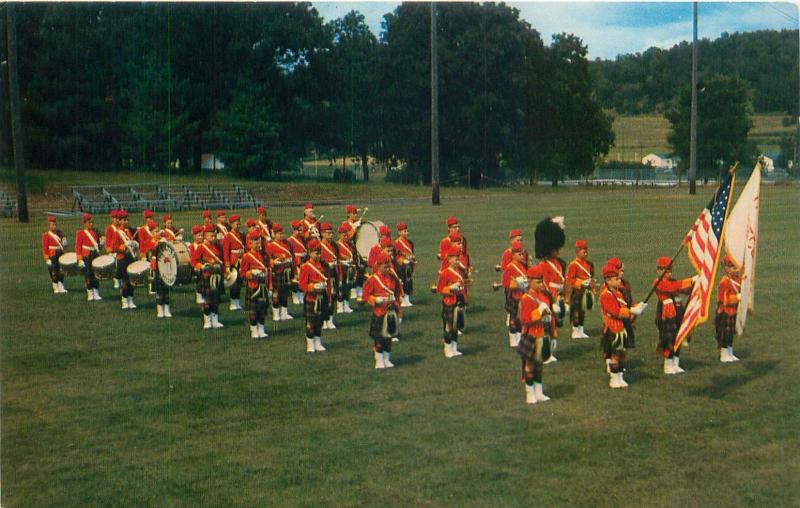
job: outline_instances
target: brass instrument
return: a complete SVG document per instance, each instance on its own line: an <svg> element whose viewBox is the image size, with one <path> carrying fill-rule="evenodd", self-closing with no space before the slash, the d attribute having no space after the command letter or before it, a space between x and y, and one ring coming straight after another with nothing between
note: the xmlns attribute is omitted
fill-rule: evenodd
<svg viewBox="0 0 800 508"><path fill-rule="evenodd" d="M501 272L502 270L502 268L500 264L496 264L495 267L494 266L496 272Z"/></svg>
<svg viewBox="0 0 800 508"><path fill-rule="evenodd" d="M503 288L503 286L501 282L493 282L491 285L492 289L495 291L500 290L498 289Z"/></svg>

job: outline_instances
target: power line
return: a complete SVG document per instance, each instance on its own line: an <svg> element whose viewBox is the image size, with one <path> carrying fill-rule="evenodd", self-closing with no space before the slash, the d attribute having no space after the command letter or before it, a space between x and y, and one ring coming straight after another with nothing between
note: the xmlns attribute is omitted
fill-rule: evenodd
<svg viewBox="0 0 800 508"><path fill-rule="evenodd" d="M797 24L800 24L800 22L797 17L795 17L781 10L770 3L766 3L767 6L786 18L791 21Z"/></svg>

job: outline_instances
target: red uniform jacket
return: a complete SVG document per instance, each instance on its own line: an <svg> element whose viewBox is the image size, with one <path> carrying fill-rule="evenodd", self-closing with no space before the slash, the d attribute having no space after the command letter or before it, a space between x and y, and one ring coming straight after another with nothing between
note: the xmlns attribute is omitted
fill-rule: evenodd
<svg viewBox="0 0 800 508"><path fill-rule="evenodd" d="M378 317L384 316L390 304L398 311L400 310L398 305L401 297L398 280L390 273L383 275L376 273L368 278L363 287L362 298L373 307L373 314ZM390 295L394 298L393 302L384 301L381 305L376 303L376 297L384 297L388 299Z"/></svg>
<svg viewBox="0 0 800 508"><path fill-rule="evenodd" d="M604 332L609 331L615 334L621 332L624 328L624 321L630 321L631 317L630 310L622 292L604 285L601 291L599 299L602 312L603 326Z"/></svg>
<svg viewBox="0 0 800 508"><path fill-rule="evenodd" d="M176 231L172 228L171 228L166 227L162 229L161 236L167 240L169 242L175 242L176 240Z"/></svg>
<svg viewBox="0 0 800 508"><path fill-rule="evenodd" d="M93 228L91 229L84 229L80 230L76 233L75 248L77 259L80 260L92 254L93 252L99 255L100 254L99 241L99 233Z"/></svg>
<svg viewBox="0 0 800 508"><path fill-rule="evenodd" d="M583 289L583 282L586 280L591 280L594 275L594 266L589 262L576 257L573 261L571 261L567 269L566 280L567 286L573 290L579 290ZM589 289L593 292L594 290L594 284L592 284Z"/></svg>
<svg viewBox="0 0 800 508"><path fill-rule="evenodd" d="M679 293L688 293L692 286L692 279L688 278L680 280L663 278L659 281L654 279L653 283L656 287L655 293L659 301L662 305L661 319L669 319L677 316L677 309L673 300Z"/></svg>
<svg viewBox="0 0 800 508"><path fill-rule="evenodd" d="M372 246L369 252L367 260L367 264L370 269L375 273L375 264L378 257L382 251L381 245L377 244Z"/></svg>
<svg viewBox="0 0 800 508"><path fill-rule="evenodd" d="M222 244L223 256L226 270L228 270L236 265L246 250L244 240L239 232L231 230L225 235Z"/></svg>
<svg viewBox="0 0 800 508"><path fill-rule="evenodd" d="M519 277L524 277L527 281L525 267L520 263L516 261L511 261L506 267L502 276L502 286L510 291L511 297L515 300L519 301L524 292L518 288L516 280Z"/></svg>
<svg viewBox="0 0 800 508"><path fill-rule="evenodd" d="M737 312L740 299L741 282L724 275L721 279L718 288L718 299L717 314L724 313L728 315L735 315Z"/></svg>
<svg viewBox="0 0 800 508"><path fill-rule="evenodd" d="M544 337L544 325L542 317L546 314L551 314L551 299L549 293L539 292L531 290L523 294L520 300L519 313L519 317L523 333L536 338ZM556 327L556 320L552 319L550 325L550 336L554 338L557 334Z"/></svg>
<svg viewBox="0 0 800 508"><path fill-rule="evenodd" d="M106 253L113 253L114 251L109 245L110 239L115 235L117 227L110 223L105 230L104 236L106 237L105 248Z"/></svg>
<svg viewBox="0 0 800 508"><path fill-rule="evenodd" d="M448 267L441 271L437 283L437 290L443 297L443 303L447 305L454 305L457 300L457 295L462 294L466 299L466 293L465 278L463 274L459 269L455 269L448 266ZM458 283L461 287L457 290L452 290L450 286L455 283Z"/></svg>
<svg viewBox="0 0 800 508"><path fill-rule="evenodd" d="M270 290L272 285L268 263L259 251L250 250L243 254L239 270L240 273L247 282L248 287L252 289L257 288L261 280L264 280ZM255 277L251 270L258 270L262 272L261 278Z"/></svg>
<svg viewBox="0 0 800 508"><path fill-rule="evenodd" d="M402 237L398 237L394 244L395 257L395 261L398 266L402 266L406 260L414 260L414 246L412 241Z"/></svg>
<svg viewBox="0 0 800 508"><path fill-rule="evenodd" d="M323 239L320 243L321 245L320 258L324 267L325 265L328 269L335 270L337 266L338 255L336 249L335 245L328 241Z"/></svg>
<svg viewBox="0 0 800 508"><path fill-rule="evenodd" d="M306 260L308 256L307 249L305 243L301 237L294 234L288 238L287 241L293 253L294 259L294 266L299 269Z"/></svg>
<svg viewBox="0 0 800 508"><path fill-rule="evenodd" d="M271 259L271 264L274 271L282 273L284 269L292 269L293 265L293 253L289 244L283 240L279 241L274 239L267 245L267 251L268 255Z"/></svg>
<svg viewBox="0 0 800 508"><path fill-rule="evenodd" d="M564 271L560 261L556 258L545 258L540 263L543 269L543 278L545 285L545 287L550 294L554 302L558 300L559 296L564 294L565 278Z"/></svg>
<svg viewBox="0 0 800 508"><path fill-rule="evenodd" d="M344 233L340 233L340 237L347 241L351 241L354 237L357 229L353 223L348 220L344 220L341 224L347 226L348 231Z"/></svg>
<svg viewBox="0 0 800 508"><path fill-rule="evenodd" d="M56 232L50 232L49 230L42 234L42 252L45 260L57 255L60 255L64 253L64 247L63 245L65 237L60 230L56 230Z"/></svg>
<svg viewBox="0 0 800 508"><path fill-rule="evenodd" d="M116 227L111 237L111 241L107 236L106 243L107 248L111 252L116 253L117 260L122 261L126 255L131 255L127 242L133 241L135 234L132 229L126 229L122 227Z"/></svg>
<svg viewBox="0 0 800 508"><path fill-rule="evenodd" d="M223 254L215 244L210 244L202 243L195 248L192 253L191 264L198 272L203 264L215 264L224 265Z"/></svg>
<svg viewBox="0 0 800 508"><path fill-rule="evenodd" d="M140 246L140 252L144 252L144 247L150 240L153 236L149 229L144 225L136 229L136 239Z"/></svg>
<svg viewBox="0 0 800 508"><path fill-rule="evenodd" d="M256 222L256 227L258 227L263 239L264 243L263 247L268 243L272 242L272 231L271 229L272 225L271 221L267 220L264 221L258 220Z"/></svg>
<svg viewBox="0 0 800 508"><path fill-rule="evenodd" d="M316 261L310 259L301 266L298 281L299 289L305 293L305 300L313 303L322 292L313 286L318 283L325 283L325 287L324 291L329 294L331 289L331 282L325 274L325 269L320 262Z"/></svg>

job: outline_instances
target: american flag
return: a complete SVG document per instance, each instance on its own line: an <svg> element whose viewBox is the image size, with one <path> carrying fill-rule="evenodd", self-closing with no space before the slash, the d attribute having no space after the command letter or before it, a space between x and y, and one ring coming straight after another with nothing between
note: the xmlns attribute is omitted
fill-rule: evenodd
<svg viewBox="0 0 800 508"><path fill-rule="evenodd" d="M674 345L676 351L695 326L707 320L711 294L711 288L715 279L722 242L723 228L728 212L735 179L735 172L731 172L726 177L707 206L703 210L691 228L684 241L688 246L688 254L691 262L697 272L698 278L693 287Z"/></svg>

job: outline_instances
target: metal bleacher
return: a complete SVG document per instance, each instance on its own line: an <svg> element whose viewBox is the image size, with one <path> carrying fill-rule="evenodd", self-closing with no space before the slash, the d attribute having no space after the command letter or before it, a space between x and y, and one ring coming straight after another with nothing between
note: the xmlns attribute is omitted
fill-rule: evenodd
<svg viewBox="0 0 800 508"><path fill-rule="evenodd" d="M83 212L104 213L114 209L124 209L131 212L138 212L147 209L155 211L172 211L214 209L231 209L254 208L259 204L249 191L234 184L226 186L162 184L145 183L144 184L83 186L72 187L73 199L72 211L78 209Z"/></svg>
<svg viewBox="0 0 800 508"><path fill-rule="evenodd" d="M16 200L7 191L0 190L0 215L10 217L14 215L17 205Z"/></svg>

